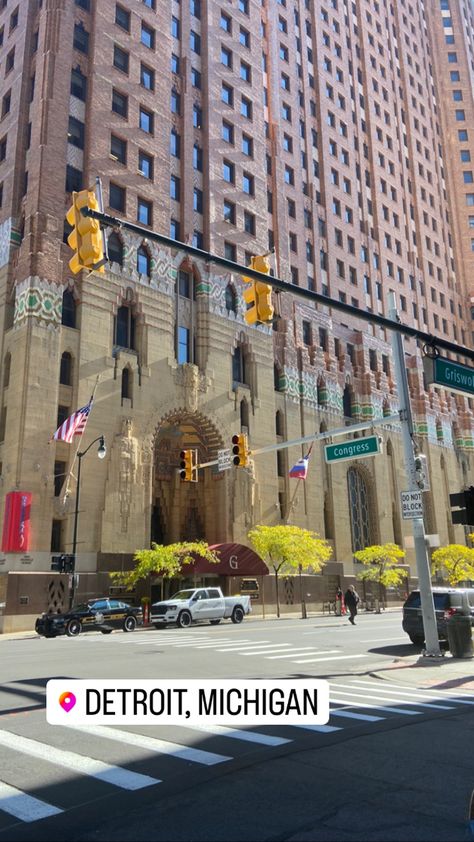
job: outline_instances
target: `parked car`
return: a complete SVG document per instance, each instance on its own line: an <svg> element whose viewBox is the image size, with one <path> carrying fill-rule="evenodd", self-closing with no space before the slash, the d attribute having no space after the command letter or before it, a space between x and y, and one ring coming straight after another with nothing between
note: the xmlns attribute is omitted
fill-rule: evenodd
<svg viewBox="0 0 474 842"><path fill-rule="evenodd" d="M190 626L194 622L207 620L213 625L218 625L223 618L230 618L235 623L240 623L246 614L251 613L251 603L250 596L244 596L224 597L220 588L208 588L186 589L178 592L168 600L155 603L151 606L151 621L156 628L173 623L182 628Z"/></svg>
<svg viewBox="0 0 474 842"><path fill-rule="evenodd" d="M474 588L450 588L434 587L433 596L439 639L447 640L447 633L446 622L455 612L471 617L471 624L474 625ZM403 613L402 628L408 635L412 643L422 646L425 640L422 617L420 590L415 590L410 593L403 607Z"/></svg>
<svg viewBox="0 0 474 842"><path fill-rule="evenodd" d="M116 599L101 598L91 600L75 606L67 612L59 614L51 614L45 613L36 620L35 629L39 635L51 638L59 635L78 636L82 631L99 630L104 634L110 634L115 628L120 628L125 632L133 632L138 624L142 623L143 617L141 607L133 607L128 604Z"/></svg>

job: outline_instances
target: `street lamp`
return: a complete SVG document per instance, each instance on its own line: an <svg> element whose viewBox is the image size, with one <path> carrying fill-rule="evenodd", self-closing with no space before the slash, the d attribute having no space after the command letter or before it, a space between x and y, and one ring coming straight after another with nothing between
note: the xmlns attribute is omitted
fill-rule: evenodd
<svg viewBox="0 0 474 842"><path fill-rule="evenodd" d="M77 453L78 463L76 494L74 520L72 553L73 557L72 580L72 585L70 593L70 608L72 607L74 600L76 585L76 578L75 574L76 560L77 536L79 505L80 491L81 469L81 463L82 459L96 442L100 442L97 452L98 459L104 459L106 455L106 450L105 437L102 435L92 441L84 451Z"/></svg>

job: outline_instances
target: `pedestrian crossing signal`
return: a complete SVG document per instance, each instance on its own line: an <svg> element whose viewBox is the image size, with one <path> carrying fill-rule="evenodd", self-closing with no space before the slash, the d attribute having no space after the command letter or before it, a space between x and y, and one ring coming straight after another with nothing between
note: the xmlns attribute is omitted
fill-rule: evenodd
<svg viewBox="0 0 474 842"><path fill-rule="evenodd" d="M249 463L249 455L248 438L246 434L240 433L242 434L237 434L232 437L232 444L233 464L238 467L246 467Z"/></svg>
<svg viewBox="0 0 474 842"><path fill-rule="evenodd" d="M187 482L198 482L197 469L198 471L197 453L197 449L188 449L180 452L180 480Z"/></svg>

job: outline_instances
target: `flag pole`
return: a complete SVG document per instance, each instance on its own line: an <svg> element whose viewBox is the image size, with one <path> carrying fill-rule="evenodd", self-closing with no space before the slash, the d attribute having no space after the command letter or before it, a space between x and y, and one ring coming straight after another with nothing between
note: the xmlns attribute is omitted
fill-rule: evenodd
<svg viewBox="0 0 474 842"><path fill-rule="evenodd" d="M76 449L74 455L72 463L68 472L66 481L66 485L63 497L63 505L70 493L70 479L73 474L73 470L77 457L81 441L79 436L79 438ZM91 412L92 410L93 402L96 390L99 383L100 378L100 374L98 374L94 385L92 394L90 398L89 404L91 405Z"/></svg>
<svg viewBox="0 0 474 842"><path fill-rule="evenodd" d="M287 515L285 521L285 525L287 525L293 510L294 505L296 496L299 489L299 484L303 477L298 477L294 492L289 505ZM309 459L315 442L311 442L311 443L305 458Z"/></svg>

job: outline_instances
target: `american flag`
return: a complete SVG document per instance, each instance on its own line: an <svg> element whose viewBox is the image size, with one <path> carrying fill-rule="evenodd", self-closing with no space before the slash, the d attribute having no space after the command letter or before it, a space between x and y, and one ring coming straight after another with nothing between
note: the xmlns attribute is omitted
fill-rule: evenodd
<svg viewBox="0 0 474 842"><path fill-rule="evenodd" d="M301 458L290 470L289 473L289 477L291 478L306 479L308 470L309 455Z"/></svg>
<svg viewBox="0 0 474 842"><path fill-rule="evenodd" d="M92 406L92 397L88 404L75 412L64 421L56 431L53 437L54 440L63 441L70 443L72 442L74 435L82 435L84 431Z"/></svg>

